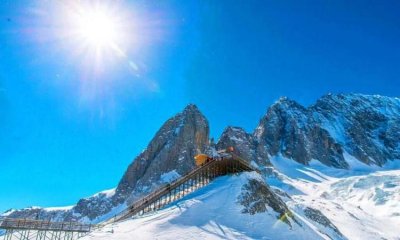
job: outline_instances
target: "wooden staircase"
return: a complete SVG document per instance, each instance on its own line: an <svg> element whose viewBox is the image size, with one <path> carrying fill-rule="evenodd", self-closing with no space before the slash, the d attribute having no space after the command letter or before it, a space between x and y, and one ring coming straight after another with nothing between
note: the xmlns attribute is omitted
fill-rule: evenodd
<svg viewBox="0 0 400 240"><path fill-rule="evenodd" d="M81 237L87 234L91 231L102 227L108 224L125 220L137 215L158 210L169 204L182 198L188 194L208 184L217 177L247 171L259 171L254 168L246 161L236 155L229 153L217 158L214 158L205 164L194 169L180 178L170 183L163 186L133 203L120 213L112 218L96 225L76 222L55 222L39 220L4 218L0 219L0 229L5 229L4 240L10 240L14 239L21 240L43 240L47 239L54 240L73 240Z"/></svg>
<svg viewBox="0 0 400 240"><path fill-rule="evenodd" d="M201 166L194 169L180 178L170 183L163 186L157 190L142 198L136 201L125 210L113 218L106 221L103 224L121 221L137 215L143 214L151 211L155 211L173 202L182 198L188 194L206 185L215 178L220 176L247 171L258 171L249 164L249 163L238 156L231 154L225 154L224 157L215 158Z"/></svg>
<svg viewBox="0 0 400 240"><path fill-rule="evenodd" d="M47 239L62 240L72 240L77 239L89 233L97 225L78 223L80 222L56 222L40 220L24 219L6 218L2 218L0 221L0 229L5 229L4 240L43 240Z"/></svg>

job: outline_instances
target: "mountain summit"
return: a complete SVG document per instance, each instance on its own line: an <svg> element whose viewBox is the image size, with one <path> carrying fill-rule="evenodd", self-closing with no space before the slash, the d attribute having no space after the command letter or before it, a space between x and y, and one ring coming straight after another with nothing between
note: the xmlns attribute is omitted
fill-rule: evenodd
<svg viewBox="0 0 400 240"><path fill-rule="evenodd" d="M351 156L366 164L382 166L390 160L400 159L400 99L373 95L349 94L328 94L319 99L315 104L308 107L304 107L296 102L285 97L281 98L270 107L262 118L253 133L246 133L243 129L228 127L221 136L218 146L236 145L239 152L249 160L259 164L268 164L270 157L280 155L306 165L313 160L317 160L328 166L346 169L350 167L345 156Z"/></svg>
<svg viewBox="0 0 400 240"><path fill-rule="evenodd" d="M271 159L276 156L281 156L306 166L315 159L328 167L340 169L351 169L350 159L357 159L361 164L381 166L393 160L400 159L400 99L373 95L349 94L328 94L319 99L315 104L305 107L287 98L281 98L270 107L260 121L253 133L248 133L240 127L227 127L216 144L210 144L209 135L209 125L207 120L195 105L190 104L181 112L166 121L150 142L145 150L134 159L123 175L116 189L102 192L91 197L82 199L72 208L57 209L30 208L19 210L13 210L6 213L8 217L27 218L33 218L37 217L68 221L75 220L86 222L98 222L113 216L132 202L144 195L153 191L163 184L180 177L195 167L193 158L197 153L211 152L233 146L236 152L257 168L273 167Z"/></svg>
<svg viewBox="0 0 400 240"><path fill-rule="evenodd" d="M180 113L166 121L161 128L156 134L147 147L132 163L127 169L116 190L116 197L120 203L128 199L134 199L143 194L151 191L165 180L161 177L172 172L176 177L183 174L194 168L193 158L197 154L205 151L209 143L209 125L207 120L194 104L189 105ZM134 195L131 194L135 190Z"/></svg>

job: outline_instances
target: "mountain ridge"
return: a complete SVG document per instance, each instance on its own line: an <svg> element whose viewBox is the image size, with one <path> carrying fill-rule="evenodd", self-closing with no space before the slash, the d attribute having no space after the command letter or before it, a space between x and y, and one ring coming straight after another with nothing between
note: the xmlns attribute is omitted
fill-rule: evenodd
<svg viewBox="0 0 400 240"><path fill-rule="evenodd" d="M7 214L11 217L34 218L38 216L42 218L50 218L69 221L74 220L86 222L100 222L104 217L117 212L136 199L155 189L163 183L162 174L174 173L178 177L195 167L193 160L194 155L201 152L212 154L217 149L223 149L229 146L234 146L237 153L249 161L252 165L257 166L261 169L272 166L269 158L281 154L285 157L306 165L312 160L317 160L330 167L346 169L350 167L346 161L344 155L349 154L365 164L382 166L390 160L400 159L400 135L400 99L374 95L352 94L328 94L323 96L310 106L305 107L286 97L281 98L270 106L252 133L247 133L243 128L227 126L216 144L211 143L209 137L209 124L207 119L194 104L190 104L181 112L166 121L157 132L144 151L136 157L128 167L115 190L110 192L97 194L91 197L81 199L71 210L60 210L48 211L41 208L17 210Z"/></svg>

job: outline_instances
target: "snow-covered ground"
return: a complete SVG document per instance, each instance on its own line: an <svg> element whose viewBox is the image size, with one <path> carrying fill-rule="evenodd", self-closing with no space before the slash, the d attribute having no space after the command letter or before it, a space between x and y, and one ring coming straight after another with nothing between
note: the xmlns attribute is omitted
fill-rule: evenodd
<svg viewBox="0 0 400 240"><path fill-rule="evenodd" d="M158 212L113 225L108 226L83 238L84 240L95 239L116 239L120 240L137 239L308 239L324 239L323 235L299 219L298 220L302 226L291 220L291 226L278 219L277 215L270 207L267 212L253 215L242 213L243 206L238 203L238 196L241 194L243 185L247 183L249 179L261 177L255 173L243 173L239 175L220 177L207 186L193 193L176 203Z"/></svg>
<svg viewBox="0 0 400 240"><path fill-rule="evenodd" d="M382 168L371 167L358 162L358 166L353 165L351 170L340 170L326 167L319 163L315 162L307 166L302 165L281 157L273 158L273 163L277 170L277 177L270 177L266 180L271 185L283 189L290 194L292 199L286 202L291 209L302 209L307 206L320 210L323 214L329 218L348 239L400 239L400 170L391 170L394 169L400 169L398 165L400 161L390 162Z"/></svg>
<svg viewBox="0 0 400 240"><path fill-rule="evenodd" d="M340 170L326 167L318 162L311 162L310 166L305 166L283 157L276 157L271 160L275 168L269 176L263 177L255 173L243 173L239 175L220 177L207 186L193 193L160 211L106 227L83 238L84 240L99 239L116 239L120 240L131 239L361 239L387 239L400 240L400 170L398 161L389 163L382 168L372 167L351 163L351 170ZM290 195L280 194L298 222L291 221L291 226L277 219L277 215L270 207L266 212L253 215L242 213L243 206L238 203L238 198L249 179L261 179L265 181L275 189L284 191ZM329 219L333 228L326 227L306 216L305 209L316 209ZM334 232L335 227L343 236ZM319 218L324 220L323 216Z"/></svg>

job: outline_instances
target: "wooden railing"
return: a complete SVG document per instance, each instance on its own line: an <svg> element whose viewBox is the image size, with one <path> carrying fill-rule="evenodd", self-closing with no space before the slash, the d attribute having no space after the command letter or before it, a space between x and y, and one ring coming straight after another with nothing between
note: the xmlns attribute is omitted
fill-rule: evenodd
<svg viewBox="0 0 400 240"><path fill-rule="evenodd" d="M163 185L158 189L136 201L116 216L100 224L95 225L91 224L85 224L77 222L56 222L40 220L7 218L0 218L0 229L4 229L8 231L21 230L53 231L87 233L94 229L99 228L107 224L124 220L137 214L143 212L147 212L159 209L166 205L183 197L193 191L208 184L213 179L219 176L246 171L259 171L254 168L246 161L238 156L231 153L226 154L222 157L213 159L205 164L194 169L183 176L168 184Z"/></svg>
<svg viewBox="0 0 400 240"><path fill-rule="evenodd" d="M0 220L0 229L9 229L32 230L41 230L54 231L77 232L90 232L95 225L89 224L84 224L77 222L55 222L39 220L26 219L4 218Z"/></svg>
<svg viewBox="0 0 400 240"><path fill-rule="evenodd" d="M246 171L259 171L251 166L248 162L236 155L230 153L222 157L213 159L205 164L194 169L180 178L168 184L162 186L158 189L136 201L116 216L102 223L105 224L121 221L142 212L140 211L146 212L145 208L151 206L150 209L156 210L171 202L171 199L176 200L178 199L174 196L172 199L170 195L176 193L176 189L184 185L182 197L186 195L185 190L189 189L192 191L207 184L213 178L231 173ZM167 196L167 200L160 202L160 199ZM188 182L188 184L184 184Z"/></svg>

